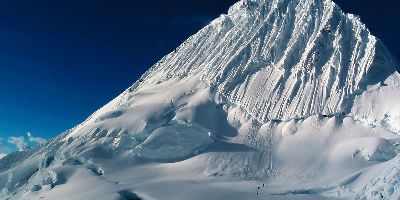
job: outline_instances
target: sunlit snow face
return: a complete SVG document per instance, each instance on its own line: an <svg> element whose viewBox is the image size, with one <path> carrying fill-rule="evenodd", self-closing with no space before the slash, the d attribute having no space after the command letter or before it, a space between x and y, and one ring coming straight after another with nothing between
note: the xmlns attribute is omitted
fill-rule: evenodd
<svg viewBox="0 0 400 200"><path fill-rule="evenodd" d="M19 152L0 161L0 188L4 188L0 194L9 197L43 197L50 198L62 194L84 195L88 199L119 199L143 194L155 199L245 199L259 197L265 199L308 199L312 198L379 199L397 197L394 189L398 183L398 167L399 137L396 132L400 127L395 121L400 115L397 108L400 77L392 65L394 61L383 46L356 17L342 13L336 5L329 1L316 2L312 0L296 1L263 1L266 5L252 5L250 0L239 2L231 10L191 37L175 50L163 58L129 89L93 114L85 121L48 144L38 148ZM7 140L22 149L26 140L22 137ZM42 141L29 134L30 141Z"/></svg>

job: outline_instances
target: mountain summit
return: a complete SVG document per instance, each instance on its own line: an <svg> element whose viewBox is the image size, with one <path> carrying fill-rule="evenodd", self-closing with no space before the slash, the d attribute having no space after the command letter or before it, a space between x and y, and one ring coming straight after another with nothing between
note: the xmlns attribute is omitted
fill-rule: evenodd
<svg viewBox="0 0 400 200"><path fill-rule="evenodd" d="M400 76L396 70L399 66L382 42L371 34L357 16L343 13L337 5L329 0L242 0L231 7L228 12L213 21L155 64L137 81L123 93L93 114L81 124L36 148L13 153L0 160L0 199L245 199L395 199L400 197L398 176L400 119Z"/></svg>

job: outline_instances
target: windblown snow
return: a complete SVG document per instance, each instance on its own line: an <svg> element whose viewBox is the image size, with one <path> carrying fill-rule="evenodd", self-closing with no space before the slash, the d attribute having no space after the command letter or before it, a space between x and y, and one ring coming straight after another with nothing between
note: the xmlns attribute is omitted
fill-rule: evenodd
<svg viewBox="0 0 400 200"><path fill-rule="evenodd" d="M396 70L400 66L381 41L373 36L357 16L343 13L331 0L241 0L230 8L228 13L220 16L150 68L140 79L119 96L99 110L78 126L35 148L9 154L0 160L0 199L172 199L398 199L400 195L400 159L398 155L400 148L400 76Z"/></svg>

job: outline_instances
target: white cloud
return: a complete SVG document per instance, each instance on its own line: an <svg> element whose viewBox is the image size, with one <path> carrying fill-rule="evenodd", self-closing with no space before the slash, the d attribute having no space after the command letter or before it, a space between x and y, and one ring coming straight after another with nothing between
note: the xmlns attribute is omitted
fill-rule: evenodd
<svg viewBox="0 0 400 200"><path fill-rule="evenodd" d="M3 139L4 138L0 138L0 159L7 155L4 151L4 144L2 143Z"/></svg>
<svg viewBox="0 0 400 200"><path fill-rule="evenodd" d="M40 137L33 137L31 133L29 132L27 132L27 134L29 141L39 144L45 143L47 140Z"/></svg>
<svg viewBox="0 0 400 200"><path fill-rule="evenodd" d="M21 151L25 149L27 145L26 141L25 143L25 138L22 136L18 137L14 137L13 136L9 137L9 138L7 142L10 144L12 144L16 146L19 151Z"/></svg>
<svg viewBox="0 0 400 200"><path fill-rule="evenodd" d="M16 150L9 145L11 145L15 146L18 151L21 151L25 149L31 145L36 144L41 144L46 142L47 140L40 137L35 137L29 132L27 132L27 137L21 136L10 136L7 141L3 143L2 140L4 139L0 138L0 158L1 158L8 154L6 153L9 152Z"/></svg>

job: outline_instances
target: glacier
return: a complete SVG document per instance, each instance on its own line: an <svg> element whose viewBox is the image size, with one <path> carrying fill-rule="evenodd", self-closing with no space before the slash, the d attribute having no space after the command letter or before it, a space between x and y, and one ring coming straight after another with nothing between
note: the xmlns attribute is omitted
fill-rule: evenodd
<svg viewBox="0 0 400 200"><path fill-rule="evenodd" d="M400 88L399 64L380 40L373 35L357 16L344 13L332 0L241 0L231 7L228 12L213 21L155 64L129 88L80 124L39 146L10 154L0 159L0 199L211 199L398 199L400 195L400 157L400 107L398 103Z"/></svg>

